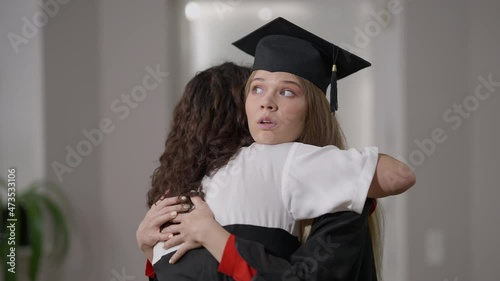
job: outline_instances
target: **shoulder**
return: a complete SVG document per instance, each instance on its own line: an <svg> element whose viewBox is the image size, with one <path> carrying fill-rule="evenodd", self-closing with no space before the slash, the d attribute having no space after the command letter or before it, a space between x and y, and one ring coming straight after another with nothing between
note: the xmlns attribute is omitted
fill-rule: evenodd
<svg viewBox="0 0 500 281"><path fill-rule="evenodd" d="M298 155L314 155L331 156L335 155L336 156L353 157L362 156L362 157L367 155L372 156L378 153L378 147L365 147L361 149L353 148L345 149L341 149L333 145L329 145L321 147L302 143L297 143L296 147L293 151Z"/></svg>
<svg viewBox="0 0 500 281"><path fill-rule="evenodd" d="M265 144L259 144L254 142L254 143L249 146L244 148L243 153L265 153L276 154L287 153L296 145L300 143L298 143L290 142L278 144L271 145Z"/></svg>

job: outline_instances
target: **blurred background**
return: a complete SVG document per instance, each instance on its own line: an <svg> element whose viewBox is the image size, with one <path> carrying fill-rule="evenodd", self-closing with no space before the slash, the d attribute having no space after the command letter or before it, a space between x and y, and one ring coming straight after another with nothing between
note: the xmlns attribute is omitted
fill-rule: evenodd
<svg viewBox="0 0 500 281"><path fill-rule="evenodd" d="M386 281L450 280L497 280L500 229L498 225L500 188L496 177L500 171L500 129L497 123L500 118L500 35L499 0L451 0L267 1L233 0L209 1L153 0L140 1L127 0L18 0L0 2L0 176L6 177L8 168L16 166L19 192L33 180L44 178L57 182L69 198L73 209L72 228L73 238L69 255L55 270L44 266L41 280L144 280L145 259L137 247L135 232L146 211L146 193L171 122L172 111L187 81L198 71L227 60L251 65L252 59L229 44L274 18L281 16L372 62L373 66L339 82L339 116L351 148L373 145L409 164L417 174L417 184L406 194L384 200L386 227L384 274ZM26 280L25 257L18 257L20 280Z"/></svg>

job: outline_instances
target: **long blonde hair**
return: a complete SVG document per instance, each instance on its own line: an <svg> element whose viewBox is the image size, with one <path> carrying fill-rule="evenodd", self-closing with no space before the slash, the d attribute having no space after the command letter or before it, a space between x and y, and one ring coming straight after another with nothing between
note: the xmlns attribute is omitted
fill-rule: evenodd
<svg viewBox="0 0 500 281"><path fill-rule="evenodd" d="M329 103L324 94L319 88L309 81L298 76L294 75L299 82L302 90L305 94L307 105L307 110L303 132L296 141L307 144L318 146L334 145L341 149L347 149L345 136L337 119L331 112ZM368 223L371 237L374 257L378 280L381 280L383 249L383 212L379 203L374 213L370 215ZM306 241L310 233L313 220L309 219L300 221L300 234L299 238L302 243ZM250 76L246 85L245 94L249 93L251 82L256 72L254 71Z"/></svg>

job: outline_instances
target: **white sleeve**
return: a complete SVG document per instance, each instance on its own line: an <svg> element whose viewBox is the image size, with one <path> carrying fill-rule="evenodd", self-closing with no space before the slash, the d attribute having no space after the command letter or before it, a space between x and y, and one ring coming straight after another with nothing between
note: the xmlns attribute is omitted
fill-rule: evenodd
<svg viewBox="0 0 500 281"><path fill-rule="evenodd" d="M342 211L353 211L358 213L362 212L366 198L378 161L378 147L367 147L360 151L356 149L342 150L334 146L319 147L296 143L290 150L284 165L282 183L282 197L286 208L296 220L315 218L324 214Z"/></svg>

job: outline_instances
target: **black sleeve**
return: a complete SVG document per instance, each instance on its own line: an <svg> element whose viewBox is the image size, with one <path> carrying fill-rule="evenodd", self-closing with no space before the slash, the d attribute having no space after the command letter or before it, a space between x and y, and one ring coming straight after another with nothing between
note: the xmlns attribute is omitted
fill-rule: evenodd
<svg viewBox="0 0 500 281"><path fill-rule="evenodd" d="M268 254L262 244L236 237L236 247L241 257L258 272L251 281L269 281L273 280L294 281L306 280L313 281L318 280L353 281L357 280L370 281L377 281L372 245L368 225L368 220L372 203L371 199L366 201L362 215L352 212L339 212L322 216L315 220L309 238L297 251L292 254L290 261L285 260Z"/></svg>

